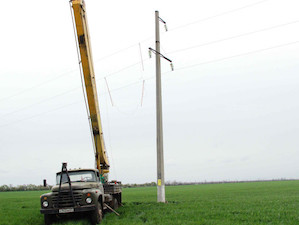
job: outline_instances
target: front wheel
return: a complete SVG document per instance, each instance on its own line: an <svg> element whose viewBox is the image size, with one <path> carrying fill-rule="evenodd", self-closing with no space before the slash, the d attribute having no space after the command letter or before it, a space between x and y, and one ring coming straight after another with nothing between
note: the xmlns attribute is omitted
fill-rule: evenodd
<svg viewBox="0 0 299 225"><path fill-rule="evenodd" d="M44 214L44 219L45 225L50 225L54 222L55 218L55 215L49 214Z"/></svg>
<svg viewBox="0 0 299 225"><path fill-rule="evenodd" d="M91 214L91 224L94 225L98 224L102 221L103 215L102 205L99 201L98 203L97 201L96 208Z"/></svg>

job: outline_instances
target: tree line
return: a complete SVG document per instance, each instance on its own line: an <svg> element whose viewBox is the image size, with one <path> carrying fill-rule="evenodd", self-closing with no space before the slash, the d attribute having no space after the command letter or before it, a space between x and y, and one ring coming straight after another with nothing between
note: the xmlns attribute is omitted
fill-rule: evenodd
<svg viewBox="0 0 299 225"><path fill-rule="evenodd" d="M231 181L226 180L220 181L208 181L194 182L190 182L172 181L167 181L165 182L165 186L170 186L189 185L196 185L213 184L232 183L243 183L256 182L260 182L279 181L290 181L299 180L297 179L291 179L282 178L278 179L274 179L262 180L264 179L255 180ZM123 184L122 187L127 188L142 187L155 186L157 185L156 182L150 182L152 183L136 184Z"/></svg>
<svg viewBox="0 0 299 225"><path fill-rule="evenodd" d="M51 186L44 187L43 185L37 185L31 184L25 185L25 184L23 185L19 185L15 186L11 185L4 185L0 186L0 192L11 191L34 191L45 190L49 190L53 187Z"/></svg>
<svg viewBox="0 0 299 225"><path fill-rule="evenodd" d="M209 184L230 183L238 183L253 182L257 182L278 181L283 181L298 180L296 179L290 179L280 178L282 179L262 180L257 180L237 181L213 181L193 182L189 182L169 181L165 182L165 186L169 186L188 185L192 185ZM25 185L19 185L15 186L11 185L4 185L0 186L0 192L11 191L31 191L50 190L54 186L50 185L49 185L45 187L42 185L37 185L31 184ZM148 182L150 183L136 184L122 184L123 189L124 188L145 187L152 187L157 185L156 182Z"/></svg>

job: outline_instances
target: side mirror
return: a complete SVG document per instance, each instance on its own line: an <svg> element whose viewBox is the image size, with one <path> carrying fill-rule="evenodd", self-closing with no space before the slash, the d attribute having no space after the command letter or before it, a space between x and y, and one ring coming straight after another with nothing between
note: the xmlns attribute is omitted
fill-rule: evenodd
<svg viewBox="0 0 299 225"><path fill-rule="evenodd" d="M45 178L43 181L43 187L47 187L47 182Z"/></svg>

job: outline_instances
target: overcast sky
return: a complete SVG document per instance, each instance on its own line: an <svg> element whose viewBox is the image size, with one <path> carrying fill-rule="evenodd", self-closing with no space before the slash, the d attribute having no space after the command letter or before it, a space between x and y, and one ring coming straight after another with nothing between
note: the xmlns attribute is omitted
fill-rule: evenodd
<svg viewBox="0 0 299 225"><path fill-rule="evenodd" d="M299 87L299 18L298 14L299 2L295 0L230 0L142 1L138 0L112 1L86 0L87 11L105 141L111 166L110 179L117 179L125 183L139 183L156 181L155 66L154 58L149 59L148 47L154 48L154 10L159 10L161 18L167 22L168 32L161 26L161 52L173 61L174 69L172 73L168 61L162 60L162 73L165 176L165 181L206 181L298 178L299 170ZM47 179L50 184L54 183L55 173L60 170L62 162L68 162L69 168L94 167L94 155L82 90L74 34L68 0L41 1L37 0L2 1L1 21L0 90L0 184L42 184L42 179ZM105 77L111 92L112 103L107 91L107 87Z"/></svg>

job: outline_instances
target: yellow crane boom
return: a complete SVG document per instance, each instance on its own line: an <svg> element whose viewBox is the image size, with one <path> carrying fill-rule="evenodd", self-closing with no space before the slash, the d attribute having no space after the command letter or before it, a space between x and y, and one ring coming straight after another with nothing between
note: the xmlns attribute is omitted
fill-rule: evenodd
<svg viewBox="0 0 299 225"><path fill-rule="evenodd" d="M103 135L100 115L98 99L95 78L92 56L88 27L87 19L84 0L71 0L71 3L73 10L74 19L76 27L76 32L79 46L81 61L81 66L84 78L85 88L88 104L89 113L90 117L93 135L95 148L95 158L97 166L102 176L108 175L109 171L109 164L106 152Z"/></svg>

